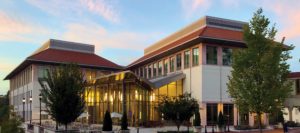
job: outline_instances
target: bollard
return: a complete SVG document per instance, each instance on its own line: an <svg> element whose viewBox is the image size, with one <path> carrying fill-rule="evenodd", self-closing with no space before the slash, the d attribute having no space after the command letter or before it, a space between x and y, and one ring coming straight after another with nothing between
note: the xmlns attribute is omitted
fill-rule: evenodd
<svg viewBox="0 0 300 133"><path fill-rule="evenodd" d="M214 133L214 126L212 126L212 133Z"/></svg>
<svg viewBox="0 0 300 133"><path fill-rule="evenodd" d="M205 133L207 133L207 126L205 126Z"/></svg>

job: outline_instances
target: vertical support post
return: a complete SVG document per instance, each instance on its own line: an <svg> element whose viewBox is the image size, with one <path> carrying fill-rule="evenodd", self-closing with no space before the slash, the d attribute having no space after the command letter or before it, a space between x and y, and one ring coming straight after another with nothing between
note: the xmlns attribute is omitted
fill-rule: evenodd
<svg viewBox="0 0 300 133"><path fill-rule="evenodd" d="M30 125L32 122L32 95L29 100L30 102Z"/></svg>
<svg viewBox="0 0 300 133"><path fill-rule="evenodd" d="M25 99L24 97L22 101L23 105L23 122L25 122Z"/></svg>
<svg viewBox="0 0 300 133"><path fill-rule="evenodd" d="M39 97L40 107L40 117L39 124L41 127L41 118L42 120L41 115L42 117L41 113L42 109L41 111L41 101L42 97L40 93Z"/></svg>

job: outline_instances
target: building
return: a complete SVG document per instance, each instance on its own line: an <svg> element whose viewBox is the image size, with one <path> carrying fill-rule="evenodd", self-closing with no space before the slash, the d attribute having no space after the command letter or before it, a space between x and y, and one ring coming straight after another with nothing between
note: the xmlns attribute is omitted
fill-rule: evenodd
<svg viewBox="0 0 300 133"><path fill-rule="evenodd" d="M158 101L158 97L163 96L175 97L186 92L189 93L198 100L201 110L201 125L214 125L217 121L218 112L221 110L226 117L226 122L233 126L241 123L255 125L255 114L239 114L237 107L233 103L227 92L227 87L228 77L232 69L231 65L232 61L232 53L237 49L246 48L243 38L242 29L246 22L225 19L208 16L206 16L152 45L144 50L144 55L124 68L117 65L94 54L94 47L90 45L55 40L51 40L44 45L30 56L8 75L5 79L9 79L11 88L10 102L14 107L20 116L22 116L22 99L25 98L25 110L30 112L32 109L32 119L38 119L38 95L41 88L37 79L44 76L44 69L48 66L71 62L79 64L87 75L86 79L93 81L87 87L86 99L87 105L86 111L91 115L88 118L89 123L101 123L106 110L122 113L124 109L128 112L129 123L144 123L161 120L160 115L154 108ZM268 122L268 117L265 113L262 120L266 125ZM32 108L29 107L28 102L31 95L33 99ZM31 117L27 111L25 115L26 120Z"/></svg>
<svg viewBox="0 0 300 133"><path fill-rule="evenodd" d="M290 97L286 99L285 103L284 104L285 107L284 112L287 114L285 115L284 116L285 120L288 121L300 122L300 111L299 113L300 105L300 72L293 72L289 74L289 78L292 82L292 92Z"/></svg>
<svg viewBox="0 0 300 133"><path fill-rule="evenodd" d="M39 98L41 87L38 78L44 77L46 73L46 69L51 66L55 66L60 65L66 63L76 63L81 67L86 79L90 80L98 76L109 74L118 71L122 70L122 67L95 54L94 51L94 46L85 44L55 40L52 39L47 42L40 48L28 57L19 65L11 72L5 77L5 80L10 80L10 105L13 105L14 111L26 121L34 120L32 121L39 120L40 108L40 103ZM48 115L43 112L42 118L47 119ZM42 110L45 110L44 105L42 105ZM32 102L29 100L32 99Z"/></svg>

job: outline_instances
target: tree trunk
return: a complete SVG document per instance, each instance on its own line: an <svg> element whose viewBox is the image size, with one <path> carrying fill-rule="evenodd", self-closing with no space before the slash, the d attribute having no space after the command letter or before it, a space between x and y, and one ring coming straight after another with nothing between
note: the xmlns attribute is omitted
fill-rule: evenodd
<svg viewBox="0 0 300 133"><path fill-rule="evenodd" d="M261 113L256 114L258 115L259 127L260 133L264 132L262 130L261 114Z"/></svg>
<svg viewBox="0 0 300 133"><path fill-rule="evenodd" d="M67 124L65 124L65 130L67 133L68 127L67 129Z"/></svg>
<svg viewBox="0 0 300 133"><path fill-rule="evenodd" d="M58 123L56 121L56 130L58 130Z"/></svg>

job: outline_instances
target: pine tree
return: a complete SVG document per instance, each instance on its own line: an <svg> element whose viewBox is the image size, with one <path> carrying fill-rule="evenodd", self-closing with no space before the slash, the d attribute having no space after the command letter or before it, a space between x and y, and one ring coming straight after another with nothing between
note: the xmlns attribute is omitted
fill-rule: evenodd
<svg viewBox="0 0 300 133"><path fill-rule="evenodd" d="M105 131L112 131L112 121L111 116L109 111L107 110L104 117L103 125L102 130Z"/></svg>
<svg viewBox="0 0 300 133"><path fill-rule="evenodd" d="M291 83L287 79L289 72L289 66L286 61L291 58L288 51L294 47L284 45L283 42L279 43L275 41L275 36L277 31L274 26L269 27L270 21L262 14L263 10L258 8L249 24L244 27L244 38L247 48L236 51L233 55L232 74L229 78L228 89L229 94L234 100L235 104L237 104L240 110L245 110L257 114L260 130L262 133L261 115L264 113L268 113L282 105L285 99L289 96L291 89Z"/></svg>
<svg viewBox="0 0 300 133"><path fill-rule="evenodd" d="M121 123L121 130L128 130L128 123L127 114L125 110L123 116L122 114Z"/></svg>

